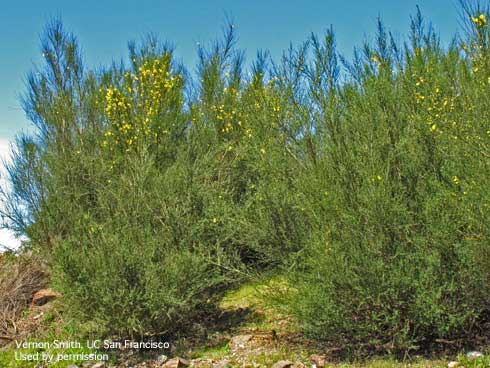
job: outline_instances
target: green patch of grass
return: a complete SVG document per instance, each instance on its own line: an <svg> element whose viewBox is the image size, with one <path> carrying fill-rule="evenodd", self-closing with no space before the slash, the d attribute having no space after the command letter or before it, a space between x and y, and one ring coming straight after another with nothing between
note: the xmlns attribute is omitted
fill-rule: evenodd
<svg viewBox="0 0 490 368"><path fill-rule="evenodd" d="M286 312L280 308L280 305L273 300L282 296L285 298L290 289L283 277L279 275L270 275L258 281L253 281L242 285L238 288L231 291L226 294L220 303L220 307L225 310L250 309L252 313L241 327L257 331L269 331L274 330L284 332L298 332L298 327Z"/></svg>
<svg viewBox="0 0 490 368"><path fill-rule="evenodd" d="M223 309L253 308L256 308L262 305L264 301L262 299L258 289L262 284L255 282L245 284L238 288L227 293L220 303L220 307Z"/></svg>
<svg viewBox="0 0 490 368"><path fill-rule="evenodd" d="M203 358L217 360L221 359L225 357L230 354L230 349L228 343L216 346L207 346L198 348L193 350L191 354L191 358Z"/></svg>
<svg viewBox="0 0 490 368"><path fill-rule="evenodd" d="M458 356L458 361L462 364L460 365L466 368L478 368L489 367L490 365L490 356L488 355L484 355L483 357L476 359L470 359L466 357L466 356L462 354L462 355Z"/></svg>

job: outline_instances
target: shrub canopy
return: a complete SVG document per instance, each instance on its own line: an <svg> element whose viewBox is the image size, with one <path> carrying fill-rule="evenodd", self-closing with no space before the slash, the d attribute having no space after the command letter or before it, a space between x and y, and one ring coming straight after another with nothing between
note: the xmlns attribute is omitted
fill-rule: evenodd
<svg viewBox="0 0 490 368"><path fill-rule="evenodd" d="M266 53L260 53L248 69L242 53L235 48L234 28L230 25L222 40L200 50L196 77L175 62L172 49L150 38L139 44L130 44L128 61L98 71L84 68L76 39L56 21L47 28L42 47L46 66L29 76L23 106L37 130L34 135L19 137L9 172L13 191L4 195L10 227L29 236L31 247L40 251L53 269L53 281L64 294L73 314L102 334L137 335L171 333L216 302L227 288L251 273L275 270L284 271L296 291L286 299L286 307L300 319L309 335L326 340L411 349L439 338L462 337L478 333L488 315L490 275L488 238L490 127L490 29L487 23L488 11L480 6L462 5L466 24L465 35L444 48L418 12L412 19L410 35L405 43L396 42L379 21L375 42L356 50L350 63L337 53L332 29L321 38L313 34L303 45L288 50L279 62L272 62Z"/></svg>

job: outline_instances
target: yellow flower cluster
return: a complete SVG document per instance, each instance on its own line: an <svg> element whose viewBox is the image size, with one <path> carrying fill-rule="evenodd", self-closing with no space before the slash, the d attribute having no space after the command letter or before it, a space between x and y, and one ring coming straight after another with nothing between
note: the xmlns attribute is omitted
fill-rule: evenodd
<svg viewBox="0 0 490 368"><path fill-rule="evenodd" d="M381 175L375 175L377 176L372 177L369 179L372 184L381 182L383 178L382 177Z"/></svg>
<svg viewBox="0 0 490 368"><path fill-rule="evenodd" d="M482 27L486 24L487 20L486 21L486 17L484 14L480 14L480 15L475 17L471 17L472 22L477 25L477 27L481 28Z"/></svg>
<svg viewBox="0 0 490 368"><path fill-rule="evenodd" d="M172 74L171 67L171 58L169 54L165 54L158 58L147 60L133 72L126 72L118 85L107 88L104 98L106 116L111 126L105 134L105 139L101 146L111 149L115 146L121 146L128 151L138 142L155 143L163 135L168 134L170 127L162 125L160 117L173 109L180 109L182 105L182 99L183 78L177 74Z"/></svg>
<svg viewBox="0 0 490 368"><path fill-rule="evenodd" d="M115 88L109 87L106 92L105 98L106 102L105 111L109 119L120 118L126 117L128 112L131 107L131 103L122 92Z"/></svg>
<svg viewBox="0 0 490 368"><path fill-rule="evenodd" d="M141 104L146 114L146 124L160 113L162 102L173 96L170 92L177 88L181 89L183 82L181 75L171 75L170 55L165 55L159 59L153 59L145 61L143 65L138 68L138 74L133 77L137 83L130 80L130 84L135 84L135 88L142 99ZM128 91L132 90L130 85Z"/></svg>
<svg viewBox="0 0 490 368"><path fill-rule="evenodd" d="M377 66L378 70L381 68L383 63L381 61L380 57L377 55L373 55L370 59L370 61L374 63Z"/></svg>
<svg viewBox="0 0 490 368"><path fill-rule="evenodd" d="M219 105L211 105L211 109L215 115L215 118L221 126L221 133L228 133L233 130L235 125L241 126L242 124L241 120L237 120L238 116L237 110L234 108L225 109L224 103Z"/></svg>
<svg viewBox="0 0 490 368"><path fill-rule="evenodd" d="M272 78L266 82L261 78L254 78L248 83L243 81L242 88L224 80L222 90L217 90L217 99L208 104L204 102L207 98L202 98L194 105L190 106L190 119L193 124L203 121L211 124L222 137L225 142L224 149L225 153L232 152L237 155L241 153L239 149L242 139L260 139L263 135L265 129L276 128L280 123L279 119L284 119L287 115L287 111L284 107L283 99L278 88L278 78ZM257 150L261 156L266 157L268 153L265 147L258 146Z"/></svg>
<svg viewBox="0 0 490 368"><path fill-rule="evenodd" d="M440 124L447 124L448 113L453 112L455 108L455 103L453 97L443 96L442 93L441 88L437 86L428 88L426 78L413 76L417 79L416 86L418 90L415 93L415 97L416 103L422 107L427 113L426 121L430 132L435 133L440 133ZM453 126L455 123L453 120Z"/></svg>

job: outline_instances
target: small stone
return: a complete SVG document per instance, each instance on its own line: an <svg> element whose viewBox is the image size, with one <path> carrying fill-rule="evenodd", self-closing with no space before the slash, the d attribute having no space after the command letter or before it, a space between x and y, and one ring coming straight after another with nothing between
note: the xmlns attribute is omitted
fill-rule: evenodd
<svg viewBox="0 0 490 368"><path fill-rule="evenodd" d="M448 368L456 368L460 367L460 362L456 361L452 361L448 363Z"/></svg>
<svg viewBox="0 0 490 368"><path fill-rule="evenodd" d="M68 368L79 368L77 365L71 364L66 367Z"/></svg>
<svg viewBox="0 0 490 368"><path fill-rule="evenodd" d="M271 367L274 368L290 368L294 366L294 363L290 361L286 360L282 360L277 362Z"/></svg>
<svg viewBox="0 0 490 368"><path fill-rule="evenodd" d="M326 356L324 355L312 354L309 358L310 363L315 365L317 368L321 368L325 367L326 363Z"/></svg>
<svg viewBox="0 0 490 368"><path fill-rule="evenodd" d="M466 355L467 358L473 360L480 358L484 356L483 353L482 353L478 351L470 351L472 352L468 352Z"/></svg>
<svg viewBox="0 0 490 368"><path fill-rule="evenodd" d="M190 364L188 360L178 357L177 357L167 361L163 366L165 368L175 368L186 367Z"/></svg>
<svg viewBox="0 0 490 368"><path fill-rule="evenodd" d="M42 312L38 314L33 317L33 320L37 320L43 316L44 314L44 312Z"/></svg>
<svg viewBox="0 0 490 368"><path fill-rule="evenodd" d="M161 364L165 363L168 359L169 358L165 355L159 355L157 358L157 363Z"/></svg>
<svg viewBox="0 0 490 368"><path fill-rule="evenodd" d="M103 368L105 367L105 363L101 362L100 362L98 363L97 363L91 366L93 367L90 368Z"/></svg>

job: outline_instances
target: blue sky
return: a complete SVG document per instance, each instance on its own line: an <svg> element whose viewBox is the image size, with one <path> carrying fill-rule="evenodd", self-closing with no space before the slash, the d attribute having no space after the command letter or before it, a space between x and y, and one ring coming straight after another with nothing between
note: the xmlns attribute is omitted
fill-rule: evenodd
<svg viewBox="0 0 490 368"><path fill-rule="evenodd" d="M257 49L268 49L276 59L290 43L297 44L305 40L311 32L322 33L332 24L337 35L337 41L340 51L348 55L352 52L353 47L372 37L378 15L382 18L388 27L398 36L406 34L409 23L409 15L415 13L416 5L420 6L422 12L433 24L446 43L458 30L458 0L342 0L305 0L299 1L277 0L190 0L168 1L86 0L82 1L24 0L3 2L0 17L0 156L5 155L10 140L21 131L28 129L29 125L20 106L19 95L24 91L24 77L34 64L40 63L39 36L48 20L54 17L60 17L68 30L73 31L79 39L88 67L102 65L125 56L128 40L137 39L151 32L163 40L170 41L176 48L176 55L192 68L196 60L196 42L206 43L214 39L220 34L226 16L232 18L237 29L240 47L245 50L248 60L253 59Z"/></svg>

